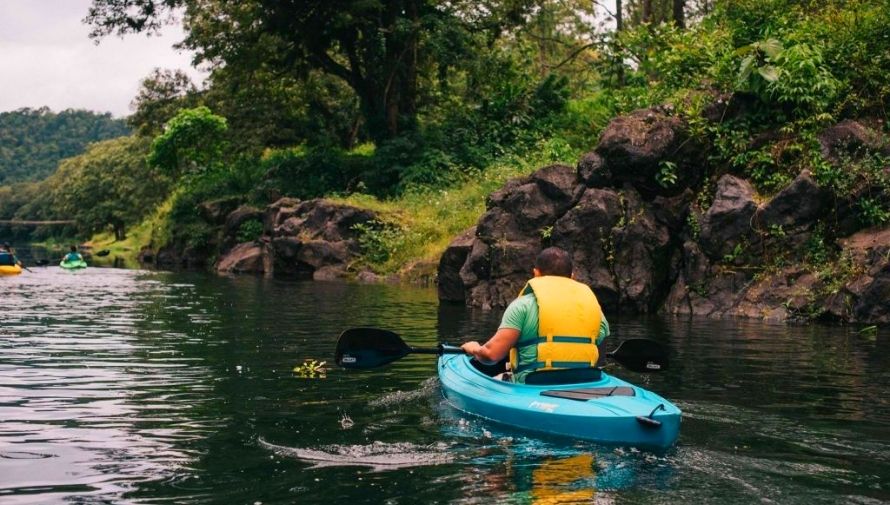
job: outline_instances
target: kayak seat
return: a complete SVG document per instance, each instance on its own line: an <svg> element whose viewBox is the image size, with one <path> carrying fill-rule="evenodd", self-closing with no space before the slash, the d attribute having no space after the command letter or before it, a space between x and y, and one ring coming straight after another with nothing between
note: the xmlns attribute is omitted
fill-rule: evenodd
<svg viewBox="0 0 890 505"><path fill-rule="evenodd" d="M612 396L635 396L635 392L632 387L624 386L613 386L611 387L587 388L572 390L556 390L544 391L540 393L543 396L557 397L580 401L584 401Z"/></svg>
<svg viewBox="0 0 890 505"><path fill-rule="evenodd" d="M490 377L494 377L502 373L507 371L507 364L508 360L506 358L494 364L485 364L475 359L471 359L470 362L472 366L484 374Z"/></svg>
<svg viewBox="0 0 890 505"><path fill-rule="evenodd" d="M553 385L572 384L599 381L602 373L600 368L566 368L568 369L546 370L531 372L526 376L525 383L532 385Z"/></svg>

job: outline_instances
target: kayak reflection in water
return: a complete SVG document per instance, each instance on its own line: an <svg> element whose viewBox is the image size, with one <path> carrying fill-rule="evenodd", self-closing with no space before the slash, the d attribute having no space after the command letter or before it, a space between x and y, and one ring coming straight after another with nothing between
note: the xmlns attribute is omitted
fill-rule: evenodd
<svg viewBox="0 0 890 505"><path fill-rule="evenodd" d="M516 299L507 307L497 332L483 345L475 341L464 343L461 348L482 363L495 364L509 356L510 372L503 374L502 379L523 383L529 374L559 369L595 367L599 357L598 346L609 333L609 326L594 294L588 286L573 279L572 259L566 251L557 247L550 247L539 253L532 271L533 275Z"/></svg>

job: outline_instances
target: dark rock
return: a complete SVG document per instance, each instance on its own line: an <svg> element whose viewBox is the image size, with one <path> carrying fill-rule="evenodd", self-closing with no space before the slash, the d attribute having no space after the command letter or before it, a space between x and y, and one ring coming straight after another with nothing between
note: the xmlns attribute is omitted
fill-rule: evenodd
<svg viewBox="0 0 890 505"><path fill-rule="evenodd" d="M238 196L234 197L227 197L204 202L198 205L199 214L208 224L220 225L224 223L228 215L237 208L243 201L243 197Z"/></svg>
<svg viewBox="0 0 890 505"><path fill-rule="evenodd" d="M155 257L155 252L149 247L143 247L139 252L137 256L137 261L141 264L147 264L154 263Z"/></svg>
<svg viewBox="0 0 890 505"><path fill-rule="evenodd" d="M357 237L357 231L353 228L357 224L364 224L375 219L376 215L371 211L341 204L337 204L323 199L315 199L299 203L295 208L283 208L278 212L279 225L275 227L272 233L272 237L300 235L304 239L331 241L351 241Z"/></svg>
<svg viewBox="0 0 890 505"><path fill-rule="evenodd" d="M261 221L263 217L263 211L252 206L242 205L230 213L226 218L223 230L223 234L226 240L230 240L235 238L242 224L252 220Z"/></svg>
<svg viewBox="0 0 890 505"><path fill-rule="evenodd" d="M341 264L334 265L328 265L320 267L314 270L312 274L312 279L316 281L332 281L344 278L347 274L345 266Z"/></svg>
<svg viewBox="0 0 890 505"><path fill-rule="evenodd" d="M859 158L866 150L878 151L882 146L880 135L856 121L848 119L826 129L818 135L823 157L836 165L846 160Z"/></svg>
<svg viewBox="0 0 890 505"><path fill-rule="evenodd" d="M367 283L376 283L380 281L380 277L376 274L370 270L364 269L356 274L356 280L360 282Z"/></svg>
<svg viewBox="0 0 890 505"><path fill-rule="evenodd" d="M265 213L266 226L270 229L270 249L273 257L272 268L275 276L325 280L349 276L349 266L357 257L360 252L355 225L367 224L375 220L376 214L367 210L319 199L302 202L283 198L268 208Z"/></svg>
<svg viewBox="0 0 890 505"><path fill-rule="evenodd" d="M890 323L890 251L890 227L863 230L842 241L843 253L856 265L861 265L861 271L843 286L845 306L850 309L848 315L850 321L866 323Z"/></svg>
<svg viewBox="0 0 890 505"><path fill-rule="evenodd" d="M682 246L680 266L680 271L664 304L664 311L670 314L679 315L702 315L706 316L712 314L717 308L714 303L710 301L711 282L713 278L711 274L709 260L694 241L686 241Z"/></svg>
<svg viewBox="0 0 890 505"><path fill-rule="evenodd" d="M301 201L295 198L285 197L277 200L266 208L263 216L264 233L267 235L272 235L275 228L282 224L285 220L293 215L297 207Z"/></svg>
<svg viewBox="0 0 890 505"><path fill-rule="evenodd" d="M612 177L606 168L603 158L595 152L589 152L582 157L577 167L577 174L580 181L588 187L600 188L610 186L612 182Z"/></svg>
<svg viewBox="0 0 890 505"><path fill-rule="evenodd" d="M812 177L808 170L804 170L787 186L767 202L758 208L754 215L753 224L759 230L769 230L773 227L778 226L789 228L811 227L817 220L823 216L830 207L829 192L818 184Z"/></svg>
<svg viewBox="0 0 890 505"><path fill-rule="evenodd" d="M436 282L439 262L426 260L416 260L409 263L400 269L396 276L396 283L407 283L415 286L424 287L432 287Z"/></svg>
<svg viewBox="0 0 890 505"><path fill-rule="evenodd" d="M745 180L726 174L718 180L714 201L702 217L700 240L702 250L712 259L721 259L726 255L734 251L737 245L743 243L751 234L751 220L757 208L754 198L755 193L753 187Z"/></svg>
<svg viewBox="0 0 890 505"><path fill-rule="evenodd" d="M870 281L853 307L853 314L856 320L860 322L885 324L890 322L890 286L890 263L885 262L885 264Z"/></svg>
<svg viewBox="0 0 890 505"><path fill-rule="evenodd" d="M577 179L573 168L563 165L553 165L540 169L529 177L509 181L505 187L491 195L488 200L489 211L484 213L477 226L477 234L481 237L487 237L492 240L522 241L532 235L540 235L543 229L551 224L573 204L584 188L577 184Z"/></svg>
<svg viewBox="0 0 890 505"><path fill-rule="evenodd" d="M605 129L595 150L601 157L616 186L626 181L632 185L648 200L657 195L676 195L691 187L697 186L701 179L705 166L702 147L688 136L685 123L679 118L667 115L656 109L646 109L613 119ZM658 175L671 162L676 181L665 187L658 183Z"/></svg>
<svg viewBox="0 0 890 505"><path fill-rule="evenodd" d="M442 255L439 262L437 272L437 289L439 299L443 301L464 303L465 299L465 289L460 277L460 270L466 261L475 239L476 227L474 226L460 234L451 242Z"/></svg>
<svg viewBox="0 0 890 505"><path fill-rule="evenodd" d="M721 94L715 96L712 102L705 107L702 112L702 117L713 123L720 123L738 118L744 116L750 112L758 100L756 96L750 93L740 92Z"/></svg>
<svg viewBox="0 0 890 505"><path fill-rule="evenodd" d="M252 242L237 244L233 249L218 261L216 267L217 272L224 273L233 273L262 274L268 271L271 264L271 259L267 253L265 245Z"/></svg>
<svg viewBox="0 0 890 505"><path fill-rule="evenodd" d="M640 313L655 312L664 300L667 292L672 243L670 230L657 222L651 206L645 203L636 192L629 190L624 192L625 204L624 225L613 228L614 254L613 271L619 294L619 304L622 309Z"/></svg>
<svg viewBox="0 0 890 505"><path fill-rule="evenodd" d="M530 277L535 257L544 246L545 237L550 234L557 219L576 203L585 187L578 183L574 168L563 165L552 165L541 169L527 177L511 180L500 190L492 193L487 202L489 210L480 218L476 228L476 237L472 242L472 247L463 246L468 252L463 265L456 269L456 263L440 264L439 275L444 277L450 290L461 286L465 294L463 298L468 304L486 307L503 306L515 297L525 280ZM448 297L461 299L453 292Z"/></svg>
<svg viewBox="0 0 890 505"><path fill-rule="evenodd" d="M466 260L460 268L458 275L461 281L466 288L474 286L482 281L486 281L490 279L490 261L489 252L490 248L483 240L475 239Z"/></svg>
<svg viewBox="0 0 890 505"><path fill-rule="evenodd" d="M620 296L610 268L615 260L615 245L612 231L624 214L620 194L613 190L592 188L585 191L578 203L555 223L551 243L570 252L574 262L576 280L591 286L603 307L610 311L618 306Z"/></svg>
<svg viewBox="0 0 890 505"><path fill-rule="evenodd" d="M800 266L791 266L771 275L763 276L744 290L740 299L726 315L760 319L772 321L783 321L797 317L808 310L814 300L813 295L819 281L815 275L805 272Z"/></svg>

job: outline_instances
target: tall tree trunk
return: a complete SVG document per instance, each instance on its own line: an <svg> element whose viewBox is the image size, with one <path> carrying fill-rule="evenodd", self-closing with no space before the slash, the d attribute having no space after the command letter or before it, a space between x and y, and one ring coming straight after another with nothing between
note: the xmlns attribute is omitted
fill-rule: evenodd
<svg viewBox="0 0 890 505"><path fill-rule="evenodd" d="M617 78L619 87L623 87L625 78L624 74L623 53L618 39L618 35L624 29L623 14L623 0L616 0L616 13L615 11L616 20L615 49L618 59L617 63L618 67Z"/></svg>
<svg viewBox="0 0 890 505"><path fill-rule="evenodd" d="M126 237L124 224L121 222L116 222L113 224L113 228L116 241L123 241Z"/></svg>
<svg viewBox="0 0 890 505"><path fill-rule="evenodd" d="M685 6L686 0L673 0L673 20L677 27L681 29L685 29Z"/></svg>
<svg viewBox="0 0 890 505"><path fill-rule="evenodd" d="M642 0L642 22L647 23L652 21L652 0Z"/></svg>

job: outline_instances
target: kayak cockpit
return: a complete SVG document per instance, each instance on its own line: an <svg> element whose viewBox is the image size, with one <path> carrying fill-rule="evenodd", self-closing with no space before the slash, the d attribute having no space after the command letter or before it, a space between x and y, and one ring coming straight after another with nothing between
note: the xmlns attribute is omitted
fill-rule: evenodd
<svg viewBox="0 0 890 505"><path fill-rule="evenodd" d="M533 372L527 375L525 380L525 384L532 385L564 385L597 382L602 379L602 369L597 367L589 368L577 368L550 370L542 370ZM473 368L487 376L493 378L507 371L507 359L490 365L482 363L475 359L470 359L469 361Z"/></svg>

